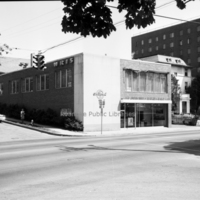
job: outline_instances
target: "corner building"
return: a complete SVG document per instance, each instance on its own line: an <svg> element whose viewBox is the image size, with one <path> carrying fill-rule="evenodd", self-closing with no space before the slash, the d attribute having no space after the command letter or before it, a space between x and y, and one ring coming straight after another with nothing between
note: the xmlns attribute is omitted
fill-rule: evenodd
<svg viewBox="0 0 200 200"><path fill-rule="evenodd" d="M56 111L62 115L73 113L77 119L83 122L84 127L84 131L101 131L101 112L97 95L102 92L105 103L102 116L103 120L103 130L118 130L121 128L133 128L159 126L171 127L171 65L144 61L120 59L115 57L102 56L86 53L80 53L72 56L58 59L47 63L47 69L40 71L30 68L0 75L0 83L3 87L0 97L0 103L12 104L16 104L30 108L46 109L50 108Z"/></svg>

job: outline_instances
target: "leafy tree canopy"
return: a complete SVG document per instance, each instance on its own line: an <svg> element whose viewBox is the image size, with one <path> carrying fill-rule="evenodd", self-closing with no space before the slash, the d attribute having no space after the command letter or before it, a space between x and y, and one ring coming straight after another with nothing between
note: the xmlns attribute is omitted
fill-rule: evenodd
<svg viewBox="0 0 200 200"><path fill-rule="evenodd" d="M61 0L65 6L63 10L65 14L63 17L61 25L62 25L62 31L65 33L70 32L80 34L85 37L90 34L94 37L99 36L97 37L102 37L106 38L112 31L116 31L116 28L113 23L112 16L112 12L109 7L106 3L112 2L115 0ZM143 27L144 28L149 25L153 24L155 21L154 16L155 12L156 0L118 0L118 4L116 8L119 13L126 10L125 20L126 28L132 29L135 26L139 28ZM175 0L177 4L176 4L178 8L183 9L186 7L186 3L190 2L195 0Z"/></svg>

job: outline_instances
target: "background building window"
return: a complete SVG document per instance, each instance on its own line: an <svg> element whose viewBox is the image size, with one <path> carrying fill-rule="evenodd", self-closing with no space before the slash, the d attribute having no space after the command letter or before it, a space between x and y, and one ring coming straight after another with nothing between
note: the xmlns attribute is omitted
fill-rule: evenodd
<svg viewBox="0 0 200 200"><path fill-rule="evenodd" d="M150 47L149 50L149 52L152 52L152 47Z"/></svg>
<svg viewBox="0 0 200 200"><path fill-rule="evenodd" d="M197 59L200 64L200 57L197 58L199 59Z"/></svg>
<svg viewBox="0 0 200 200"><path fill-rule="evenodd" d="M61 88L72 87L72 73L70 69L66 70L68 69L64 69L62 70L56 71L55 74L55 88L57 89Z"/></svg>
<svg viewBox="0 0 200 200"><path fill-rule="evenodd" d="M141 51L142 55L144 53L144 49L142 49Z"/></svg>
<svg viewBox="0 0 200 200"><path fill-rule="evenodd" d="M11 81L11 94L15 94L19 93L19 80L13 80L15 81Z"/></svg>
<svg viewBox="0 0 200 200"><path fill-rule="evenodd" d="M159 49L159 47L157 45L156 48L157 52Z"/></svg>
<svg viewBox="0 0 200 200"><path fill-rule="evenodd" d="M158 43L158 39L159 40L157 36L155 39Z"/></svg>
<svg viewBox="0 0 200 200"><path fill-rule="evenodd" d="M179 42L180 46L182 46L183 45L183 41L181 39Z"/></svg>
<svg viewBox="0 0 200 200"><path fill-rule="evenodd" d="M170 38L173 38L174 37L174 33L170 33Z"/></svg>
<svg viewBox="0 0 200 200"><path fill-rule="evenodd" d="M200 26L198 26L197 29L198 33L200 30Z"/></svg>
<svg viewBox="0 0 200 200"><path fill-rule="evenodd" d="M150 43L152 43L152 39L150 37L149 42Z"/></svg>
<svg viewBox="0 0 200 200"><path fill-rule="evenodd" d="M180 35L183 35L183 30L181 30L180 33Z"/></svg>
<svg viewBox="0 0 200 200"><path fill-rule="evenodd" d="M187 42L187 44L190 44L190 39L188 37Z"/></svg>
<svg viewBox="0 0 200 200"><path fill-rule="evenodd" d="M141 43L141 45L144 45L144 40L142 40Z"/></svg>
<svg viewBox="0 0 200 200"><path fill-rule="evenodd" d="M48 90L49 88L49 75L48 74L44 74L44 75L37 76L36 80L37 78L36 85L37 91Z"/></svg>
<svg viewBox="0 0 200 200"><path fill-rule="evenodd" d="M188 69L185 69L185 76L188 76Z"/></svg>
<svg viewBox="0 0 200 200"><path fill-rule="evenodd" d="M188 59L187 63L190 64L191 63L191 59Z"/></svg>
<svg viewBox="0 0 200 200"><path fill-rule="evenodd" d="M22 79L21 90L23 92L32 92L33 90L33 77L27 77L29 78Z"/></svg>
<svg viewBox="0 0 200 200"><path fill-rule="evenodd" d="M188 82L185 82L185 93L186 93L188 86Z"/></svg>
<svg viewBox="0 0 200 200"><path fill-rule="evenodd" d="M163 38L164 41L166 39L166 35L164 33Z"/></svg>
<svg viewBox="0 0 200 200"><path fill-rule="evenodd" d="M163 49L167 48L166 47L165 43L164 45L163 43Z"/></svg>
<svg viewBox="0 0 200 200"><path fill-rule="evenodd" d="M187 33L191 33L191 29L189 27L187 30Z"/></svg>
<svg viewBox="0 0 200 200"><path fill-rule="evenodd" d="M191 53L191 49L189 49L187 51L189 55Z"/></svg>
<svg viewBox="0 0 200 200"><path fill-rule="evenodd" d="M174 48L174 43L172 41L170 44L171 49L173 46Z"/></svg>

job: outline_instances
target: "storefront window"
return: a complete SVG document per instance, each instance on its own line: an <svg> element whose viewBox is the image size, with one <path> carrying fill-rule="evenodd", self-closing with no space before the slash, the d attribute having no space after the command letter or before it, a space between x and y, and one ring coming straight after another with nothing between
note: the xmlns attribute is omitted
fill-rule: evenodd
<svg viewBox="0 0 200 200"><path fill-rule="evenodd" d="M167 92L166 88L167 90L166 83L166 76L162 75L160 76L161 84L161 93L166 93Z"/></svg>
<svg viewBox="0 0 200 200"><path fill-rule="evenodd" d="M137 73L133 71L133 83L132 87L133 85L132 91L138 91L139 90L138 86L139 88L139 82L138 73Z"/></svg>
<svg viewBox="0 0 200 200"><path fill-rule="evenodd" d="M161 92L160 81L160 75L159 74L155 74L154 77L155 77L154 82L154 92L156 92L160 93Z"/></svg>
<svg viewBox="0 0 200 200"><path fill-rule="evenodd" d="M146 91L146 73L145 72L141 72L140 75L140 92L142 92Z"/></svg>
<svg viewBox="0 0 200 200"><path fill-rule="evenodd" d="M127 103L129 104L124 103L126 104L121 104L121 128L141 127L163 126L165 126L167 125L166 115L167 109L167 105L165 104L150 104L144 103L146 104L134 103Z"/></svg>
<svg viewBox="0 0 200 200"><path fill-rule="evenodd" d="M147 91L149 92L153 92L153 88L154 74L152 73L148 73L147 84Z"/></svg>
<svg viewBox="0 0 200 200"><path fill-rule="evenodd" d="M126 91L129 92L141 92L160 93L167 93L167 75L165 74L161 74L150 72L143 72L137 73L136 71L132 70L126 70L125 73L125 79Z"/></svg>
<svg viewBox="0 0 200 200"><path fill-rule="evenodd" d="M131 91L131 70L127 70L126 73L126 89L127 91Z"/></svg>
<svg viewBox="0 0 200 200"><path fill-rule="evenodd" d="M164 104L153 104L153 126L166 126L166 105Z"/></svg>

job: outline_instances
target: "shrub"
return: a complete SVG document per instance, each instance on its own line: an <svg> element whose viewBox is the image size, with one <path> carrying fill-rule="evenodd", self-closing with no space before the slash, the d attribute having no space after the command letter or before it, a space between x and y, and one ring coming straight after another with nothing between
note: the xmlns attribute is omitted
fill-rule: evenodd
<svg viewBox="0 0 200 200"><path fill-rule="evenodd" d="M65 128L66 129L76 131L83 131L83 126L81 122L77 120L74 116L70 116L62 117L55 111L49 108L45 110L41 109L30 109L23 106L17 105L18 104L11 105L1 104L0 102L0 114L3 114L11 118L20 119L20 112L22 108L24 109L25 113L25 120L30 121L33 119L35 123L49 125L51 125Z"/></svg>
<svg viewBox="0 0 200 200"><path fill-rule="evenodd" d="M64 122L65 128L68 130L79 131L83 131L83 126L82 122L81 122L78 120L73 116L67 116L66 118L65 116Z"/></svg>

